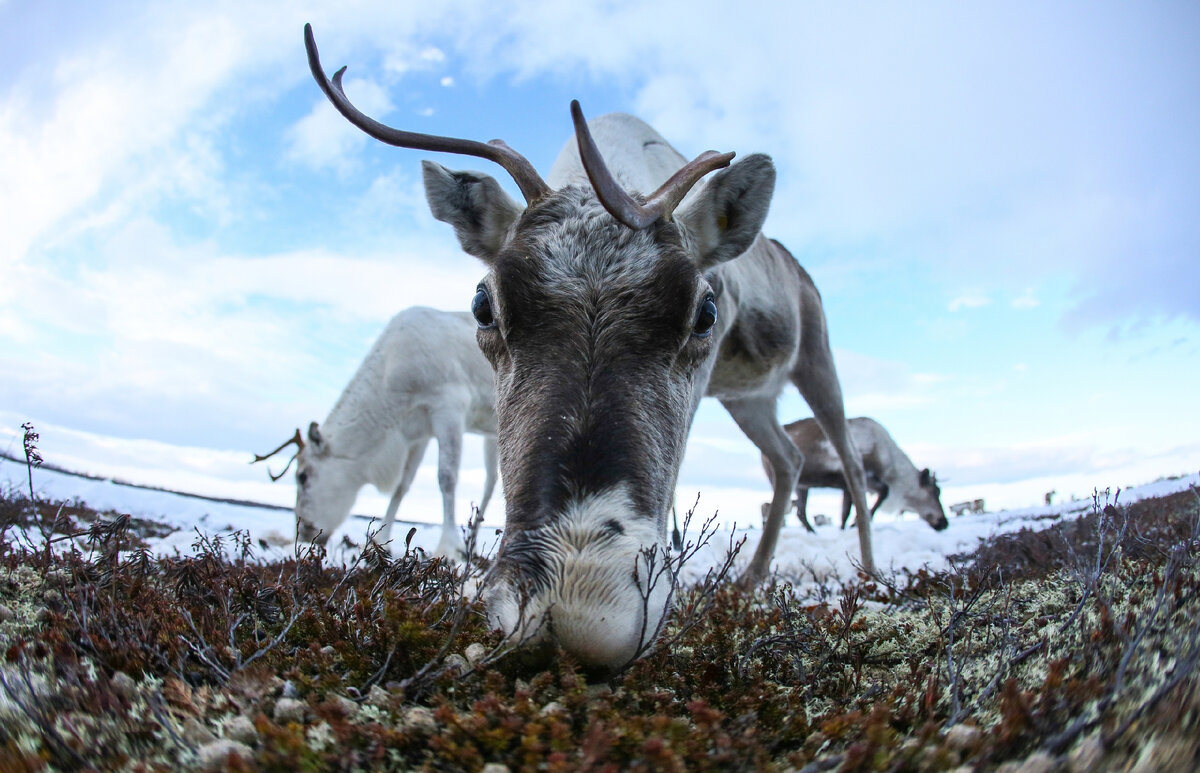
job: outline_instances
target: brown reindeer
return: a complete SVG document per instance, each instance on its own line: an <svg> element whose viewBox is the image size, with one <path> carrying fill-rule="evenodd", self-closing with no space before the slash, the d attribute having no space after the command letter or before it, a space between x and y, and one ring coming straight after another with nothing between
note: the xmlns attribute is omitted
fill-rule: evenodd
<svg viewBox="0 0 1200 773"><path fill-rule="evenodd" d="M872 517L881 506L886 512L913 511L937 531L948 527L936 479L928 468L919 471L883 426L867 416L847 420L852 439L861 455L868 489L879 497L869 512ZM808 493L810 488L830 488L843 490L842 515L842 528L848 523L852 503L847 489L840 459L815 419L804 419L785 425L784 429L803 454L805 460L796 484L796 510L802 525L813 532L806 513ZM770 480L774 481L771 467L764 456L764 467Z"/></svg>

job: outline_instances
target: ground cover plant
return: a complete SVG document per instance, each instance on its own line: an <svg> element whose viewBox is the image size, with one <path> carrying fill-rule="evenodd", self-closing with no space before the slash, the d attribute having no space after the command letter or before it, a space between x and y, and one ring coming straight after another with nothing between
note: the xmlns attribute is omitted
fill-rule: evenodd
<svg viewBox="0 0 1200 773"><path fill-rule="evenodd" d="M1192 490L1127 506L1101 495L1085 518L996 538L942 572L919 572L799 591L801 577L778 577L751 592L725 581L681 589L661 645L616 675L585 674L564 655L536 665L508 651L464 588L464 568L429 559L419 550L369 551L351 567L334 566L310 549L286 560L261 560L249 538L197 536L190 553L158 558L145 549L156 525L12 490L0 493L0 770L481 770L695 770L1193 770L1200 762L1197 661L1200 656L1200 495Z"/></svg>

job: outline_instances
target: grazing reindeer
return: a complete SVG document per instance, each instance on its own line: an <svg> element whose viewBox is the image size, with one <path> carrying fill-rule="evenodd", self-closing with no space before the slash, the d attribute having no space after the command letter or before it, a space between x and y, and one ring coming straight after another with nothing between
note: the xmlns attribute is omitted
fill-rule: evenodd
<svg viewBox="0 0 1200 773"><path fill-rule="evenodd" d="M950 509L953 515L960 516L966 513L981 513L985 512L985 499L976 499L950 505Z"/></svg>
<svg viewBox="0 0 1200 773"><path fill-rule="evenodd" d="M476 323L468 313L449 313L416 306L395 315L373 346L322 425L311 422L305 442L298 428L294 437L269 454L256 456L257 463L294 443L297 453L275 480L281 477L295 460L297 489L296 513L298 542L326 542L331 533L347 518L360 489L370 482L382 493L392 493L381 528L371 539L386 545L400 502L409 489L431 438L438 439L438 478L443 500L443 529L435 555L458 556L466 549L455 523L455 493L464 431L484 435L486 476L480 512L485 511L496 483L496 423L492 369L475 342Z"/></svg>
<svg viewBox="0 0 1200 773"><path fill-rule="evenodd" d="M935 476L927 468L919 471L882 425L866 416L847 420L854 446L861 454L868 488L879 497L870 511L871 517L882 506L889 512L913 511L939 532L948 526ZM813 531L805 512L809 488L833 488L843 490L842 527L846 526L849 519L851 504L839 458L815 419L804 419L785 425L784 429L804 455L804 463L796 484L796 505L798 517L805 528ZM773 481L773 472L765 455L763 461L768 478Z"/></svg>
<svg viewBox="0 0 1200 773"><path fill-rule="evenodd" d="M659 633L671 598L669 582L651 573L649 555L667 547L667 523L687 437L698 402L705 394L718 397L744 432L771 459L777 477L768 524L742 579L751 583L766 576L802 456L775 419L776 398L788 380L797 385L840 452L856 505L866 511L865 475L848 433L820 298L811 280L783 247L759 234L774 190L775 171L769 157L755 154L725 170L734 154L705 153L689 163L649 126L628 115L608 115L587 124L577 103L571 103L576 137L565 146L545 181L525 158L497 139L486 143L411 133L385 126L358 111L344 94L340 70L330 81L321 66L310 28L305 29L310 69L326 96L349 121L376 139L395 146L476 156L498 163L513 177L527 203L522 208L489 176L423 163L426 195L434 217L452 225L464 250L482 260L489 270L471 300L480 348L495 367L499 452L506 493L506 529L487 583L488 615L515 640L526 645L560 646L587 666L617 669L645 651ZM868 518L859 522L863 566L873 571Z"/></svg>

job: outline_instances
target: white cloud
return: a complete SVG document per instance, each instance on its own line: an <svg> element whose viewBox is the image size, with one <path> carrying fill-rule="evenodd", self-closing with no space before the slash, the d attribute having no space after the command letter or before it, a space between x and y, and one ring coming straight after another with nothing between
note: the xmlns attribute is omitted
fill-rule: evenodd
<svg viewBox="0 0 1200 773"><path fill-rule="evenodd" d="M969 293L954 298L948 305L949 312L956 312L962 309L972 309L985 307L991 303L990 298L984 295L976 293Z"/></svg>
<svg viewBox="0 0 1200 773"><path fill-rule="evenodd" d="M1040 306L1040 302L1035 295L1033 288L1027 288L1024 293L1018 296L1011 301L1011 306L1016 309L1031 309Z"/></svg>
<svg viewBox="0 0 1200 773"><path fill-rule="evenodd" d="M186 125L242 61L245 40L238 29L219 17L177 19L175 27L156 31L162 35L142 37L136 46L102 38L58 61L47 84L19 80L13 84L0 108L0 177L22 183L0 187L0 229L9 241L1 261L21 257L39 234L87 202L132 163L157 157L177 131Z"/></svg>
<svg viewBox="0 0 1200 773"><path fill-rule="evenodd" d="M322 96L314 102L311 112L285 131L285 157L315 170L332 169L343 175L358 167L353 153L374 140L352 125ZM385 90L376 83L360 79L353 79L344 83L346 94L362 112L380 119L394 108Z"/></svg>

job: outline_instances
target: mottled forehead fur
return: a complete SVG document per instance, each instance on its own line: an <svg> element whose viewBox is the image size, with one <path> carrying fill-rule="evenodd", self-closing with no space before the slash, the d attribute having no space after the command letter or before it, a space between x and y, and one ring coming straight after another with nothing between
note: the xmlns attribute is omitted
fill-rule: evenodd
<svg viewBox="0 0 1200 773"><path fill-rule="evenodd" d="M493 265L493 274L501 299L501 316L519 315L522 310L552 311L547 303L552 297L565 311L581 311L583 306L601 304L623 307L632 314L638 307L653 306L666 311L686 308L692 305L701 277L686 253L680 231L673 223L661 221L649 229L635 230L620 224L606 211L589 188L570 185L531 205L516 223L514 236ZM511 324L519 319L504 319Z"/></svg>

